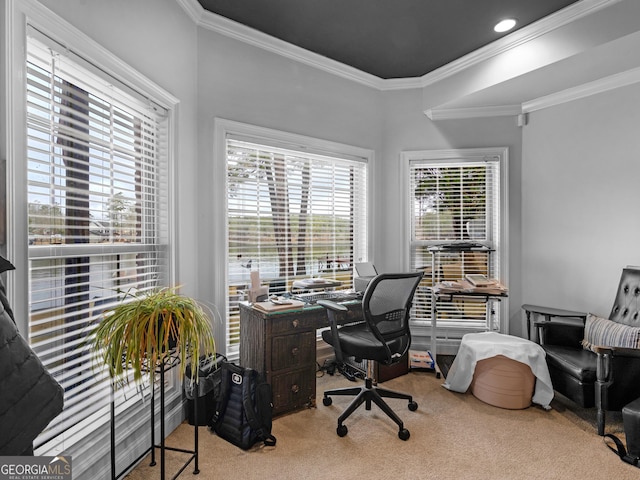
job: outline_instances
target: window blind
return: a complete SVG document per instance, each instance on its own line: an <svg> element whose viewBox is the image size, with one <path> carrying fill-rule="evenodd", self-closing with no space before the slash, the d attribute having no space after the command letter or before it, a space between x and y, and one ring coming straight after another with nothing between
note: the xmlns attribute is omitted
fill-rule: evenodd
<svg viewBox="0 0 640 480"><path fill-rule="evenodd" d="M499 249L500 209L500 163L497 157L436 160L410 160L409 165L409 183L411 230L410 260L412 268L425 271L423 285L428 286L434 282L458 280L471 273L481 273L489 277L500 278ZM445 332L449 329L499 329L499 312L488 311L485 303L471 297L459 297L451 301L438 302L438 333ZM428 289L418 289L413 311L413 320L431 325L431 297ZM490 248L491 253L474 251L468 252L441 252L432 257L429 247L449 243L478 243Z"/></svg>
<svg viewBox="0 0 640 480"><path fill-rule="evenodd" d="M342 288L351 288L353 263L366 259L367 236L366 217L366 187L367 165L365 161L327 156L227 137L228 277L228 334L227 345L237 348L239 333L239 317L238 302L249 287L250 271L258 271L264 284L268 284L272 293L282 293L290 290L295 279L318 275L342 281Z"/></svg>
<svg viewBox="0 0 640 480"><path fill-rule="evenodd" d="M64 388L64 410L37 439L36 447L57 437L71 436L81 429L89 432L95 416L108 406L110 386L108 374L97 366L92 353L84 343L99 320L105 308L121 300L125 292L150 290L166 279L168 260L168 197L166 112L130 91L71 53L30 36L27 43L26 109L27 113L27 173L29 254L30 344L49 371Z"/></svg>

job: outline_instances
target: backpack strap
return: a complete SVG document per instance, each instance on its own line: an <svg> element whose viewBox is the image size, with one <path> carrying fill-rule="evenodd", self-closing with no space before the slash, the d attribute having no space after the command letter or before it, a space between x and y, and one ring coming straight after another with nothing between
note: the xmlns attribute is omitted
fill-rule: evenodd
<svg viewBox="0 0 640 480"><path fill-rule="evenodd" d="M229 386L231 372L227 363L223 362L219 368L222 368L221 376L220 391L214 414L209 423L209 426L214 430L222 412L225 412L229 398L229 392L230 384Z"/></svg>
<svg viewBox="0 0 640 480"><path fill-rule="evenodd" d="M275 446L276 442L275 436L265 431L264 426L256 416L254 403L251 397L251 387L257 380L257 372L249 368L246 368L243 375L243 383L242 398L244 410L250 425L256 432L266 446Z"/></svg>
<svg viewBox="0 0 640 480"><path fill-rule="evenodd" d="M638 462L639 464L640 458L628 455L626 450L622 442L615 435L611 434L604 434L603 440L608 448L618 455L621 459L621 460L634 466L639 467ZM611 439L615 444L617 448L613 448L610 444L607 443L606 438Z"/></svg>

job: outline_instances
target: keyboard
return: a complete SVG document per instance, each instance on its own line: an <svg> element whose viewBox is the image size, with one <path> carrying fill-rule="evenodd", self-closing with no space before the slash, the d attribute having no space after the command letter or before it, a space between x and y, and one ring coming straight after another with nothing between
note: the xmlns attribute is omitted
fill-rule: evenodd
<svg viewBox="0 0 640 480"><path fill-rule="evenodd" d="M331 291L329 292L309 293L295 294L291 295L291 298L297 300L310 304L315 304L319 300L329 300L337 302L344 302L363 298L362 294L357 292Z"/></svg>

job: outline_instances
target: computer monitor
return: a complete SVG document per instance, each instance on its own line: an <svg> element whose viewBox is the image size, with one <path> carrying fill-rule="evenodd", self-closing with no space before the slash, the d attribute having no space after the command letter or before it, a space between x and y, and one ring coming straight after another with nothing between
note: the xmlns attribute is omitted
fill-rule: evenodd
<svg viewBox="0 0 640 480"><path fill-rule="evenodd" d="M374 265L370 262L363 262L359 263L355 263L356 276L354 276L354 290L357 292L364 292L369 282L377 275L377 271Z"/></svg>
<svg viewBox="0 0 640 480"><path fill-rule="evenodd" d="M355 263L355 268L357 276L361 277L376 276L377 272L375 266L370 262L362 262L360 263Z"/></svg>

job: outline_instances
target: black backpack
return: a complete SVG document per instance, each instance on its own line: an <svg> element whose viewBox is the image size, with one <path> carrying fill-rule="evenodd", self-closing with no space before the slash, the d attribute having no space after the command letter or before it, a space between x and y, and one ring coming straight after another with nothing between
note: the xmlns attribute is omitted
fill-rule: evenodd
<svg viewBox="0 0 640 480"><path fill-rule="evenodd" d="M216 411L209 425L212 431L222 438L245 450L249 449L258 442L262 441L267 446L275 446L276 438L271 434L272 422L272 397L271 386L263 380L258 372L252 369L238 366L232 363L222 362L220 393L216 405Z"/></svg>

